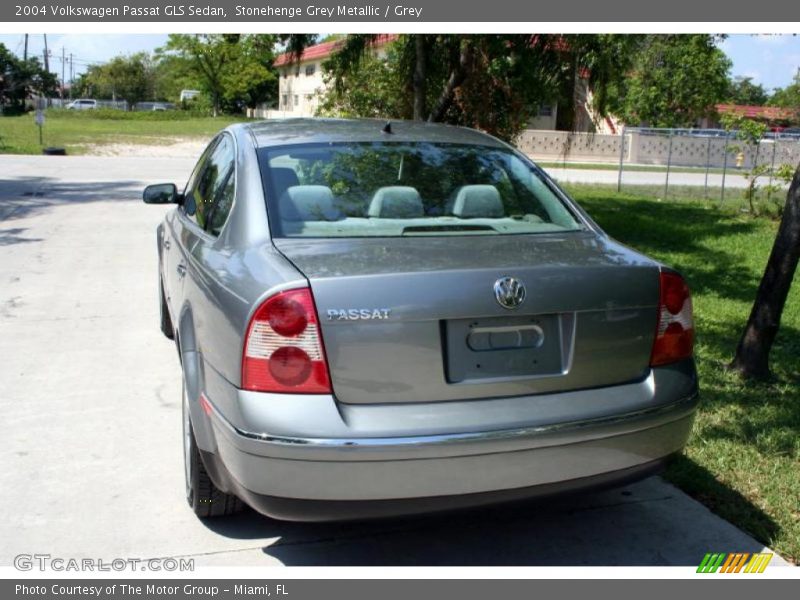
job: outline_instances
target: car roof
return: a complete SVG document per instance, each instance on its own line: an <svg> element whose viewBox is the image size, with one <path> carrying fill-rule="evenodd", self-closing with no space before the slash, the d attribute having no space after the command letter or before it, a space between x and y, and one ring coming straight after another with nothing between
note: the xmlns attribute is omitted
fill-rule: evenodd
<svg viewBox="0 0 800 600"><path fill-rule="evenodd" d="M254 138L257 147L276 146L313 143L346 142L424 142L470 144L498 147L505 147L504 143L489 135L470 128L418 121L369 119L292 118L268 120L239 125L248 129ZM385 133L384 129L387 123L391 123L391 133Z"/></svg>

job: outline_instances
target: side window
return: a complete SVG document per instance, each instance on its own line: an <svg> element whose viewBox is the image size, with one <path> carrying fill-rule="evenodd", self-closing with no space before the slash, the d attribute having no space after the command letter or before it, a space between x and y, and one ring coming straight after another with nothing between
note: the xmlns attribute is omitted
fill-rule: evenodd
<svg viewBox="0 0 800 600"><path fill-rule="evenodd" d="M232 141L228 135L222 135L207 155L205 159L201 161L191 179L185 193L184 208L186 215L200 227L205 230L209 229L208 219L213 216L215 200L220 197L233 170L234 154ZM224 218L228 217L226 212Z"/></svg>
<svg viewBox="0 0 800 600"><path fill-rule="evenodd" d="M210 217L208 230L213 236L218 236L228 217L233 203L235 192L235 173L232 167L228 172L225 182L216 198L216 204L215 204Z"/></svg>
<svg viewBox="0 0 800 600"><path fill-rule="evenodd" d="M184 199L182 209L185 215L191 220L197 223L196 216L197 207L195 193L201 175L208 161L210 156L220 140L215 138L205 150L195 167L184 189Z"/></svg>

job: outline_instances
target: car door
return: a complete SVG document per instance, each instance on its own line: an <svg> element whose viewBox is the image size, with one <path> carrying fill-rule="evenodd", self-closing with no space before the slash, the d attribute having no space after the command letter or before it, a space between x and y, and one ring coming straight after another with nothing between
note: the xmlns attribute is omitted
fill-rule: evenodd
<svg viewBox="0 0 800 600"><path fill-rule="evenodd" d="M166 297L174 322L177 326L181 307L183 303L183 287L185 275L186 255L187 250L184 245L191 239L184 230L193 222L195 209L194 198L196 189L200 183L200 177L203 172L211 154L219 141L217 136L206 148L195 166L183 191L184 201L176 210L169 214L163 236L162 245L162 274ZM186 214L188 209L191 214Z"/></svg>
<svg viewBox="0 0 800 600"><path fill-rule="evenodd" d="M229 134L223 133L218 138L184 198L184 211L180 217L182 225L181 236L181 261L176 267L176 273L182 281L181 288L183 296L182 304L191 309L197 349L202 351L202 340L212 338L217 339L213 331L215 324L224 320L225 315L221 313L219 306L220 286L220 267L224 261L217 243L218 236L224 226L233 203L235 188L234 141Z"/></svg>

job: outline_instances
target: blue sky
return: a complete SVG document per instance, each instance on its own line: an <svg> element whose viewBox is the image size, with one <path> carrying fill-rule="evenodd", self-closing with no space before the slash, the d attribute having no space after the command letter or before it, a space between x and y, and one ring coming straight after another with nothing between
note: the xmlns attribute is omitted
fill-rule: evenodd
<svg viewBox="0 0 800 600"><path fill-rule="evenodd" d="M792 82L794 76L800 66L800 36L786 35L731 35L719 45L733 62L732 75L737 76L749 76L762 85L769 91L776 87L783 87Z"/></svg>
<svg viewBox="0 0 800 600"><path fill-rule="evenodd" d="M800 36L780 35L731 35L719 45L733 61L732 75L737 76L749 76L769 90L789 84L800 66ZM60 59L62 46L75 57L74 65L77 73L82 72L88 63L104 61L118 54L128 54L140 51L150 51L165 43L167 36L162 34L102 35L71 34L50 34L47 40L53 56L50 67L60 73L61 63ZM0 34L0 41L16 53L22 54L22 35ZM28 52L41 55L43 47L42 35L30 35Z"/></svg>

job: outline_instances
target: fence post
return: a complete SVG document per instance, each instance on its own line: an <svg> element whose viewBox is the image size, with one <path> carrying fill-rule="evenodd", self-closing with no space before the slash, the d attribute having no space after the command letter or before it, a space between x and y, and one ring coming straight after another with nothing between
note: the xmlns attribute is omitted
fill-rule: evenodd
<svg viewBox="0 0 800 600"><path fill-rule="evenodd" d="M673 130L670 130L669 137L669 141L668 154L666 175L665 180L665 185L664 198L666 201L668 197L669 183L669 179L670 173L672 152L673 146Z"/></svg>
<svg viewBox="0 0 800 600"><path fill-rule="evenodd" d="M723 169L722 179L721 186L721 195L720 204L723 205L725 198L725 186L727 167L728 156L729 138L728 134L726 133L724 150L723 151L724 156Z"/></svg>
<svg viewBox="0 0 800 600"><path fill-rule="evenodd" d="M706 162L705 179L704 184L704 199L708 199L708 183L710 164L710 160L711 146L712 138L708 137L707 149Z"/></svg>
<svg viewBox="0 0 800 600"><path fill-rule="evenodd" d="M626 137L626 128L624 125L621 131L620 148L619 166L618 173L618 179L617 192L621 192L622 177L624 160L624 153Z"/></svg>
<svg viewBox="0 0 800 600"><path fill-rule="evenodd" d="M768 188L768 201L771 201L773 180L775 165L776 155L778 142L778 138L774 136L773 141L773 151L771 161L770 174Z"/></svg>

